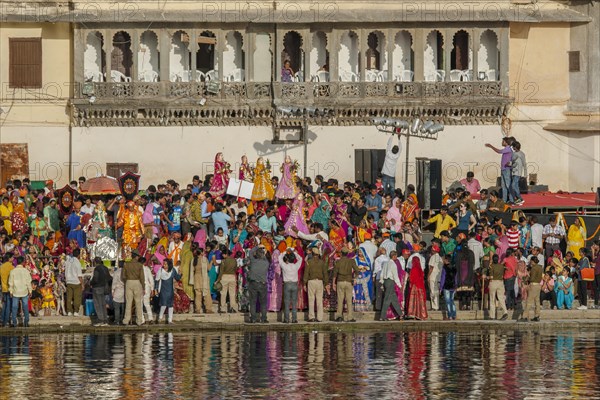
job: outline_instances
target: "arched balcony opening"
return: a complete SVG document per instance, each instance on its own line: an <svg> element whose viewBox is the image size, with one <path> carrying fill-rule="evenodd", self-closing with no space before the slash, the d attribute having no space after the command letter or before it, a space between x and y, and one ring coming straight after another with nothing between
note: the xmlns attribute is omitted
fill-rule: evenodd
<svg viewBox="0 0 600 400"><path fill-rule="evenodd" d="M410 82L414 80L414 52L412 48L412 43L413 41L412 36L407 30L403 30L395 34L393 55L394 75L393 79L396 81L405 82Z"/></svg>
<svg viewBox="0 0 600 400"><path fill-rule="evenodd" d="M481 80L494 81L498 79L499 73L499 62L500 56L498 46L498 38L495 32L488 29L483 32L480 37L480 46L478 50L478 78L485 78Z"/></svg>
<svg viewBox="0 0 600 400"><path fill-rule="evenodd" d="M254 69L253 75L253 80L257 82L270 82L273 78L273 54L271 50L271 36L267 33L256 33L255 38L255 47L253 55Z"/></svg>
<svg viewBox="0 0 600 400"><path fill-rule="evenodd" d="M424 73L425 81L445 81L444 58L444 42L443 35L437 30L433 30L427 35L423 58L424 66Z"/></svg>
<svg viewBox="0 0 600 400"><path fill-rule="evenodd" d="M158 35L154 32L149 30L141 33L138 54L138 80L145 82L158 82L160 79L160 57Z"/></svg>
<svg viewBox="0 0 600 400"><path fill-rule="evenodd" d="M465 30L460 30L453 36L453 47L451 52L450 69L451 67L450 76L450 80L453 81L473 81L472 60L472 51L469 45L469 35Z"/></svg>
<svg viewBox="0 0 600 400"><path fill-rule="evenodd" d="M170 66L170 76L169 78L171 82L188 82L191 80L190 73L191 60L190 45L190 37L187 32L180 30L174 33L171 39L171 46L169 62Z"/></svg>
<svg viewBox="0 0 600 400"><path fill-rule="evenodd" d="M310 55L310 70L311 80L321 82L329 82L329 52L327 49L327 34L321 31L312 33L312 47Z"/></svg>
<svg viewBox="0 0 600 400"><path fill-rule="evenodd" d="M233 81L238 82L245 81L245 55L243 49L243 38L240 32L236 31L231 31L226 34L226 40L225 49L223 53L223 80L228 81Z"/></svg>
<svg viewBox="0 0 600 400"><path fill-rule="evenodd" d="M105 81L104 77L104 73L106 66L106 55L103 49L103 44L104 40L102 34L97 31L88 33L86 40L86 46L84 54L84 78L86 82L101 82Z"/></svg>
<svg viewBox="0 0 600 400"><path fill-rule="evenodd" d="M283 39L283 50L281 56L281 66L282 64L281 79L282 82L300 82L304 81L304 51L302 47L303 43L302 37L297 31L291 31L286 33Z"/></svg>
<svg viewBox="0 0 600 400"><path fill-rule="evenodd" d="M131 75L133 63L133 58L131 46L131 38L130 34L124 31L119 31L114 35L112 40L111 63L111 69L110 73L112 82L131 82Z"/></svg>
<svg viewBox="0 0 600 400"><path fill-rule="evenodd" d="M216 35L210 31L202 31L197 39L198 47L196 54L196 80L200 81L203 80L218 80L218 58L215 50L216 44Z"/></svg>
<svg viewBox="0 0 600 400"><path fill-rule="evenodd" d="M342 34L340 40L340 46L338 50L338 72L340 81L350 82L359 81L360 73L360 60L359 39L357 34L352 31L347 31Z"/></svg>
<svg viewBox="0 0 600 400"><path fill-rule="evenodd" d="M388 81L387 72L387 55L385 39L385 35L379 31L373 31L368 34L367 41L367 48L365 56L365 68L366 66L365 77L366 81L372 82L377 81Z"/></svg>

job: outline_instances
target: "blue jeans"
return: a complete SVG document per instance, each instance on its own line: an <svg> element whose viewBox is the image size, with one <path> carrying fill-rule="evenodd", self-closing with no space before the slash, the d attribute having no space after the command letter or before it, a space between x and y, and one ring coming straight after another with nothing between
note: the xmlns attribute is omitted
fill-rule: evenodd
<svg viewBox="0 0 600 400"><path fill-rule="evenodd" d="M12 317L13 325L16 326L17 324L17 317L19 305L20 302L22 305L22 309L24 316L24 326L28 326L29 322L29 317L28 300L29 296L27 295L23 297L12 297Z"/></svg>
<svg viewBox="0 0 600 400"><path fill-rule="evenodd" d="M1 320L1 325L4 326L9 323L9 320L12 308L12 300L9 292L3 292L2 295L2 300L3 304Z"/></svg>
<svg viewBox="0 0 600 400"><path fill-rule="evenodd" d="M382 176L382 182L385 195L386 194L394 195L395 188L395 177L391 177L384 174Z"/></svg>
<svg viewBox="0 0 600 400"><path fill-rule="evenodd" d="M455 290L448 290L444 289L444 296L448 318L456 318L456 307L454 301Z"/></svg>
<svg viewBox="0 0 600 400"><path fill-rule="evenodd" d="M512 175L511 174L511 169L506 168L501 170L501 178L502 200L506 203L509 199Z"/></svg>
<svg viewBox="0 0 600 400"><path fill-rule="evenodd" d="M508 310L512 310L514 309L516 305L516 301L515 284L516 277L512 277L504 280L505 289L506 297L506 306Z"/></svg>
<svg viewBox="0 0 600 400"><path fill-rule="evenodd" d="M283 321L290 321L289 317L290 305L292 310L292 321L297 321L297 308L298 286L298 282L284 282L284 298Z"/></svg>
<svg viewBox="0 0 600 400"><path fill-rule="evenodd" d="M521 200L521 196L519 186L520 176L513 175L511 179L510 198L511 201L514 201Z"/></svg>

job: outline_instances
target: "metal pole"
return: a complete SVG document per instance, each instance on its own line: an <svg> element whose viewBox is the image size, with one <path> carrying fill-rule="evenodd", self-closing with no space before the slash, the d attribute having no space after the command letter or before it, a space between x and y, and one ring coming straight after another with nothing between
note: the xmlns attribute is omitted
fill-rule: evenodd
<svg viewBox="0 0 600 400"><path fill-rule="evenodd" d="M408 129L406 133L406 149L405 170L405 177L404 175L405 180L404 195L406 197L407 190L408 184L408 180L409 160L409 139L411 134L410 132L410 128Z"/></svg>

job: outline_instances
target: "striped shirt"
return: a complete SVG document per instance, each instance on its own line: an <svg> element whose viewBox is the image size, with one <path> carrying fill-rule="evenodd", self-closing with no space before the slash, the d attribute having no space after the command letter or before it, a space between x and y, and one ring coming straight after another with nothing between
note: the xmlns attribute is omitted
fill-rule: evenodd
<svg viewBox="0 0 600 400"><path fill-rule="evenodd" d="M508 239L508 247L511 248L515 249L519 247L520 239L520 234L519 230L508 229L506 232L506 235Z"/></svg>

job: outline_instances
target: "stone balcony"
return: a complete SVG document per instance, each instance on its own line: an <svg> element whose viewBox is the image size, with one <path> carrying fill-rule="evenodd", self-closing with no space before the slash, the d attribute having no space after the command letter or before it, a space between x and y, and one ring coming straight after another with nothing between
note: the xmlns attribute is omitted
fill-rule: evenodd
<svg viewBox="0 0 600 400"><path fill-rule="evenodd" d="M205 82L171 82L87 83L79 86L72 102L73 109L72 118L76 126L182 126L229 125L298 126L305 119L309 125L371 125L371 118L386 116L397 118L419 115L448 124L497 124L500 117L507 114L511 99L503 94L502 81L476 81L472 82L312 82L292 83L270 82L222 82L216 87L208 87ZM315 110L305 116L283 116L276 112L278 107L310 108Z"/></svg>

